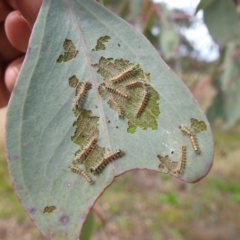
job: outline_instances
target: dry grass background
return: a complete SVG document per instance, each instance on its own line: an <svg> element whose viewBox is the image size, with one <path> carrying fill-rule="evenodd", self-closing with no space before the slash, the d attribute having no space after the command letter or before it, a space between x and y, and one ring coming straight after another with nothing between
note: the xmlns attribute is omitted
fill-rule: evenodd
<svg viewBox="0 0 240 240"><path fill-rule="evenodd" d="M6 113L7 109L5 107L4 109L0 109L0 151L3 150L4 146L4 137L5 127Z"/></svg>

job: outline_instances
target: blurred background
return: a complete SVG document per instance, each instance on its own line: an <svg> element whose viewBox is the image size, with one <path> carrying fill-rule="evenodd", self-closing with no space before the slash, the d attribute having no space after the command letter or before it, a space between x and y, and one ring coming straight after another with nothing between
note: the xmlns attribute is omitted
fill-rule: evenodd
<svg viewBox="0 0 240 240"><path fill-rule="evenodd" d="M94 216L95 220L91 240L121 240L125 239L138 240L229 240L235 240L240 238L240 139L240 77L239 73L240 57L240 33L239 29L240 0L168 0L114 0L99 0L99 2L126 20L149 39L161 56L173 70L187 85L205 112L212 126L215 148L214 164L209 174L202 180L195 184L188 184L177 180L167 175L146 171L134 171L125 174L116 180L99 199L94 207ZM24 240L39 240L43 238L28 218L19 203L11 186L6 163L4 148L4 129L6 109L0 109L0 116L0 214L0 240L7 240L19 239Z"/></svg>

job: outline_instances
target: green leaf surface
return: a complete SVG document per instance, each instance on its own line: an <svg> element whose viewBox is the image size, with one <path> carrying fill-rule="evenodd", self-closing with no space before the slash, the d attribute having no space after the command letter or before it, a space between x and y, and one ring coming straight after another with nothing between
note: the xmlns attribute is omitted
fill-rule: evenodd
<svg viewBox="0 0 240 240"><path fill-rule="evenodd" d="M216 97L214 98L213 103L209 109L208 110L207 114L208 118L211 123L214 123L214 121L220 118L224 123L223 125L223 129L226 129L234 125L240 118L240 112L239 108L240 100L240 78L238 78L233 84L233 85L224 91L220 91Z"/></svg>
<svg viewBox="0 0 240 240"><path fill-rule="evenodd" d="M129 22L130 21L133 20L138 16L136 15L140 14L142 8L145 0L131 0L130 3L130 13L128 17Z"/></svg>
<svg viewBox="0 0 240 240"><path fill-rule="evenodd" d="M8 112L6 145L8 154L8 161L11 178L18 197L29 216L45 236L50 239L74 240L78 238L89 211L97 199L116 177L132 169L147 169L167 173L188 182L196 182L207 174L212 164L213 145L210 127L205 116L193 98L189 90L165 64L151 45L149 41L125 22L94 1L90 0L50 0L44 1L33 31L22 70L11 98ZM96 44L102 46L96 51ZM181 124L182 130L178 129Z"/></svg>
<svg viewBox="0 0 240 240"><path fill-rule="evenodd" d="M195 11L195 15L199 12L197 11L203 10L209 6L212 2L216 1L218 0L201 0L198 5Z"/></svg>
<svg viewBox="0 0 240 240"><path fill-rule="evenodd" d="M223 128L226 129L234 125L240 118L240 111L239 107L240 105L240 86L239 69L238 62L240 58L239 56L235 57L233 56L236 51L237 44L233 43L228 43L224 55L223 66L224 70L217 81L217 94L214 99L212 104L207 113L208 118L211 123L220 118L223 122Z"/></svg>
<svg viewBox="0 0 240 240"><path fill-rule="evenodd" d="M233 41L239 42L240 37L240 33L239 29L240 27L239 20L237 12L236 7L233 1L219 0L215 1L214 1L204 9L204 21L211 35L216 42L220 47L224 47L228 42Z"/></svg>
<svg viewBox="0 0 240 240"><path fill-rule="evenodd" d="M159 37L160 44L160 48L165 59L169 60L175 56L178 50L179 42L180 42L179 38L179 34L177 32L175 28L174 23L171 17L171 13L167 8L166 6L162 5L160 5L160 9L162 16L165 20L166 21L161 21L160 26L161 31Z"/></svg>
<svg viewBox="0 0 240 240"><path fill-rule="evenodd" d="M239 68L235 62L237 60L234 58L234 54L236 50L237 44L231 42L226 45L226 46L223 63L224 69L220 78L221 90L223 90L223 91L230 87L231 87L233 81L235 82L236 80L239 76Z"/></svg>

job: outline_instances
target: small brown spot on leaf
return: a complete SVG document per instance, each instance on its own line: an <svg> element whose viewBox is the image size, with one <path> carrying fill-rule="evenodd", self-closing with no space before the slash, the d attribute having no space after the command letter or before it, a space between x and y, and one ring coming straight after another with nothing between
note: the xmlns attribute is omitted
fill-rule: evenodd
<svg viewBox="0 0 240 240"><path fill-rule="evenodd" d="M43 213L52 213L54 210L58 209L54 206L46 206L44 209Z"/></svg>

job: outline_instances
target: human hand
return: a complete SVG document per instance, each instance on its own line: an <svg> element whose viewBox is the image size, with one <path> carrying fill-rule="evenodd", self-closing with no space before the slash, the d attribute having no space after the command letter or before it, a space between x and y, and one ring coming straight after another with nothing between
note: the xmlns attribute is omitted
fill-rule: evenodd
<svg viewBox="0 0 240 240"><path fill-rule="evenodd" d="M22 64L27 48L32 28L37 17L42 1L43 0L1 0L0 5L0 70L0 108L1 108L7 105L10 95L13 89Z"/></svg>

